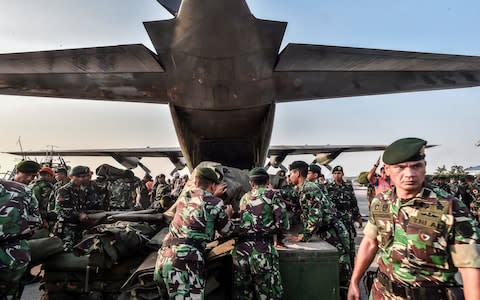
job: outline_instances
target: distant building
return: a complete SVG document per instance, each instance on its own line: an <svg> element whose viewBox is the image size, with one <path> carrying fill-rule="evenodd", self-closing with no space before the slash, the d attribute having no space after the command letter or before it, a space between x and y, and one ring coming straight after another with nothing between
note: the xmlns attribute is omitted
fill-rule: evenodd
<svg viewBox="0 0 480 300"><path fill-rule="evenodd" d="M475 175L479 175L480 173L480 165L471 167L465 169L465 172L469 173L467 174Z"/></svg>

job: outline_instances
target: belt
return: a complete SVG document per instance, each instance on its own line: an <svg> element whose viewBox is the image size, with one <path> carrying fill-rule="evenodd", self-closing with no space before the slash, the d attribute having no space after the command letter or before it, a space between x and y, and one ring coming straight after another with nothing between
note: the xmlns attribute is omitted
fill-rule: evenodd
<svg viewBox="0 0 480 300"><path fill-rule="evenodd" d="M380 283L388 292L400 297L410 299L435 300L446 300L450 299L447 290L448 288L444 286L434 287L412 287L400 284L393 281L386 275L378 271L377 278Z"/></svg>
<svg viewBox="0 0 480 300"><path fill-rule="evenodd" d="M161 246L168 247L176 245L183 244L189 245L195 248L201 252L205 251L204 243L203 241L189 238L174 238L163 242Z"/></svg>

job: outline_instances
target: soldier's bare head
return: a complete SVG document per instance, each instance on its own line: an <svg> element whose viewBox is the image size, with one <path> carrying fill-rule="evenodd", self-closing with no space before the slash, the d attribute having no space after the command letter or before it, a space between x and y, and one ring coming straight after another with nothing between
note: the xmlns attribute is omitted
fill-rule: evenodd
<svg viewBox="0 0 480 300"><path fill-rule="evenodd" d="M308 172L308 164L302 161L295 161L289 166L290 182L294 185L298 185L302 183L307 178Z"/></svg>

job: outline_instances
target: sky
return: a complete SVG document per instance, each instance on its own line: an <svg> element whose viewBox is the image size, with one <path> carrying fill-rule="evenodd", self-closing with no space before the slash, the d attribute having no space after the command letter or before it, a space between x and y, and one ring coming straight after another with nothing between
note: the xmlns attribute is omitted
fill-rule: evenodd
<svg viewBox="0 0 480 300"><path fill-rule="evenodd" d="M480 164L480 148L474 145L480 138L480 87L454 90L358 97L277 104L271 145L369 144L388 144L401 137L414 136L423 138L439 147L427 150L427 170L432 173L438 165L462 165L466 167ZM276 0L249 0L248 3L253 14L258 18L289 22L282 48L289 43L304 43L480 56L480 40L478 36L478 20L480 16L480 1L413 1L347 0L329 1L307 0L298 1ZM163 147L179 146L168 108L164 105L7 96L0 95L0 151L18 150L17 141L20 135L25 150L43 150L49 144L64 149L85 148L115 148L153 146ZM3 1L0 16L0 53L35 51L141 43L153 50L142 22L172 18L155 0L42 0ZM343 165L347 176L354 176L372 166L381 152L341 154L332 164ZM146 158L142 161L156 173L170 172L173 167L166 158ZM112 158L72 158L67 159L71 165L84 164L94 168L103 162L118 166ZM18 157L0 153L0 172L11 170ZM285 164L297 159L312 161L314 156L293 156L286 159ZM138 176L142 174L142 170L135 170Z"/></svg>

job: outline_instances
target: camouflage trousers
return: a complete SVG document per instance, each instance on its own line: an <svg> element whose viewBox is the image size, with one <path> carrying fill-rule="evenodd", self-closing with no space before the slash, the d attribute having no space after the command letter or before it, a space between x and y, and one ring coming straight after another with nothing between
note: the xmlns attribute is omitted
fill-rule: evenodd
<svg viewBox="0 0 480 300"><path fill-rule="evenodd" d="M318 234L320 238L337 248L339 254L340 280L340 289L341 294L348 290L349 282L352 274L352 270L350 256L350 243L349 239L351 235L343 223L339 221L340 222L335 223L335 227L325 231Z"/></svg>
<svg viewBox="0 0 480 300"><path fill-rule="evenodd" d="M236 249L232 252L234 271L234 299L240 300L259 299L265 300L268 299L282 299L283 294L283 290L280 273L278 253L272 245L268 251L264 253L258 251L252 246L250 251L247 252Z"/></svg>
<svg viewBox="0 0 480 300"><path fill-rule="evenodd" d="M342 217L342 221L347 229L349 234L348 240L349 242L349 248L351 267L353 271L356 252L355 238L357 235L356 230L354 224L351 219L343 219Z"/></svg>
<svg viewBox="0 0 480 300"><path fill-rule="evenodd" d="M387 291L385 289L377 279L375 279L370 293L369 300L406 300L408 299L404 298L394 295L391 294Z"/></svg>
<svg viewBox="0 0 480 300"><path fill-rule="evenodd" d="M9 299L20 299L23 289L23 284L21 283L21 279L26 270L31 259L29 246L26 240L19 240L21 241L0 245L0 300Z"/></svg>
<svg viewBox="0 0 480 300"><path fill-rule="evenodd" d="M154 275L154 280L158 282L163 282L165 285L170 299L204 300L205 276L205 269L204 262L202 261L183 260L175 259L177 257L165 257L160 254L157 260Z"/></svg>

